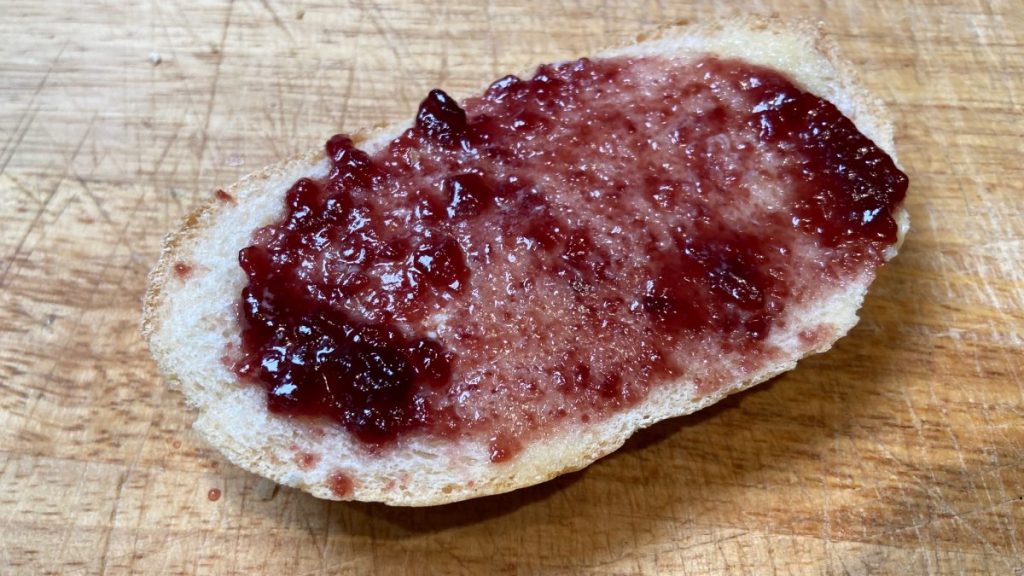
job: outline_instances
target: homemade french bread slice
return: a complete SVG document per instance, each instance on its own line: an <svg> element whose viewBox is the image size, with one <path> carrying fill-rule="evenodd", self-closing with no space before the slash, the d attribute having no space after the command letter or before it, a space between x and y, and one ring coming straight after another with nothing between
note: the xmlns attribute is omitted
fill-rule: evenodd
<svg viewBox="0 0 1024 576"><path fill-rule="evenodd" d="M269 413L264 387L240 380L224 356L240 345L239 295L247 280L238 263L239 250L251 244L253 231L282 219L286 191L301 177L327 177L330 166L321 146L310 152L276 164L243 178L187 218L182 228L167 237L145 296L142 330L163 377L199 412L194 429L238 466L287 486L297 487L321 498L385 502L392 505L426 506L500 493L535 484L581 468L614 451L634 432L664 419L691 413L794 367L801 357L827 350L858 321L857 311L874 276L873 271L836 285L802 309L789 310L791 322L767 336L771 345L787 352L782 357L744 378L704 392L687 379L653 387L639 403L589 423L563 426L532 438L513 459L496 465L472 438L443 441L428 436L403 438L397 446L375 452L366 450L344 427ZM599 53L594 58L649 55L681 59L712 55L767 67L783 72L798 86L833 103L860 131L895 159L891 122L883 106L860 86L850 64L839 58L834 47L814 25L751 18L674 26L626 46ZM354 137L357 144L369 153L379 149L411 126L407 122ZM885 260L893 257L909 226L906 211L901 207L895 212L899 240L885 252ZM810 328L821 337L809 341L800 334Z"/></svg>

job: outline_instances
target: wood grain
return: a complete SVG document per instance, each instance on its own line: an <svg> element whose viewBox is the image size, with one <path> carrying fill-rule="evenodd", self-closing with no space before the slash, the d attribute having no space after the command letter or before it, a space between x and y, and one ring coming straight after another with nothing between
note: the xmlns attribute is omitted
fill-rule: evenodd
<svg viewBox="0 0 1024 576"><path fill-rule="evenodd" d="M749 1L725 7L702 3L457 1L444 3L174 2L109 3L7 0L0 16L0 386L0 573L25 574L622 573L1024 574L1024 169L1024 10L1017 1ZM331 133L406 118L429 87L440 86L460 95L504 73L542 62L589 53L666 22L753 11L823 19L870 86L895 112L899 153L913 184L908 202L914 227L902 254L883 271L862 313L862 322L835 350L766 385L691 417L664 423L638 435L623 450L580 473L517 493L433 509L414 510L324 502L285 488L268 500L257 479L230 466L194 436L181 396L164 389L138 335L139 300L163 235L214 189L280 157L315 146Z"/></svg>

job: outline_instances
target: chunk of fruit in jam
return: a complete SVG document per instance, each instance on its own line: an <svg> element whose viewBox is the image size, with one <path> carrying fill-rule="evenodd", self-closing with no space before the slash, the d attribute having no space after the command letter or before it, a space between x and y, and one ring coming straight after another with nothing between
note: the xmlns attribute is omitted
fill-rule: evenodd
<svg viewBox="0 0 1024 576"><path fill-rule="evenodd" d="M443 192L447 202L446 212L449 219L468 218L476 216L488 208L496 193L481 175L469 172L448 177L443 180Z"/></svg>
<svg viewBox="0 0 1024 576"><path fill-rule="evenodd" d="M448 95L443 90L433 89L420 105L416 119L416 128L429 138L450 141L463 133L468 125L466 112Z"/></svg>

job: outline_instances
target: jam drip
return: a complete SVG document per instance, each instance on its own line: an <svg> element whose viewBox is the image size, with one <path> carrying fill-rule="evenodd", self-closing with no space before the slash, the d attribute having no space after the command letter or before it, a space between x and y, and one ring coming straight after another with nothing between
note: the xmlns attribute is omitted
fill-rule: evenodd
<svg viewBox="0 0 1024 576"><path fill-rule="evenodd" d="M787 312L812 301L832 284L871 273L898 237L893 214L905 195L908 181L891 160L830 103L803 91L776 72L738 62L707 58L696 62L622 58L541 66L530 80L508 75L462 106L442 91L433 89L420 106L414 125L371 156L339 134L325 144L331 172L321 180L301 179L289 189L283 219L258 231L238 259L249 280L241 295L242 355L235 370L266 388L268 408L279 415L326 417L346 427L358 439L375 450L412 434L479 436L493 462L511 460L532 434L571 419L588 422L634 404L667 380L688 376L703 392L756 370L780 354L768 337L786 324Z"/></svg>

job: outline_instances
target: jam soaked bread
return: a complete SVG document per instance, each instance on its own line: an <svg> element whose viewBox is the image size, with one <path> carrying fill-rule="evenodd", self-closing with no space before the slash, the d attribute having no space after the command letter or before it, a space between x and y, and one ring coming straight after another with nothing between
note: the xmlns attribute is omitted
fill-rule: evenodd
<svg viewBox="0 0 1024 576"><path fill-rule="evenodd" d="M813 27L752 19L669 28L634 45L500 79L481 93L458 102L438 89L427 95L412 122L360 136L335 135L325 147L246 176L187 219L182 230L168 237L145 299L143 330L164 377L200 411L195 428L241 467L320 497L426 506L508 491L581 468L618 448L634 432L662 419L687 414L794 367L799 358L826 350L858 321L856 313L878 266L894 256L909 223L902 205L908 181L894 163L890 123L879 103L864 92L829 43Z"/></svg>

